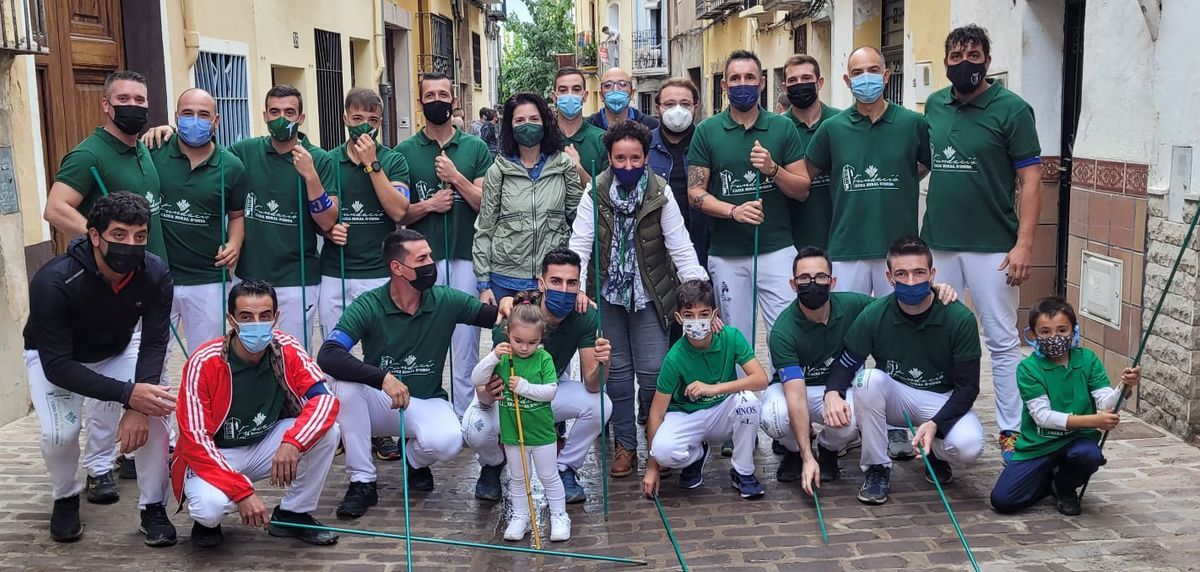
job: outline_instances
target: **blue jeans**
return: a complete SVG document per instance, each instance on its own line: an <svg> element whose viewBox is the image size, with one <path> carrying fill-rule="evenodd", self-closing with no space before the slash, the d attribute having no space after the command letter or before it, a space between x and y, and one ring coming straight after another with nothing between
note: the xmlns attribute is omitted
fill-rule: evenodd
<svg viewBox="0 0 1200 572"><path fill-rule="evenodd" d="M493 274L490 281L490 287L495 297L497 304L503 297L509 297L520 291L537 290L538 288L536 279L524 278L516 278Z"/></svg>
<svg viewBox="0 0 1200 572"><path fill-rule="evenodd" d="M1041 457L1011 462L1004 469L991 493L991 504L996 511L1002 513L1017 512L1035 504L1051 493L1051 483L1060 491L1075 490L1082 486L1098 468L1106 463L1098 444L1094 439L1083 437L1076 439L1062 449Z"/></svg>
<svg viewBox="0 0 1200 572"><path fill-rule="evenodd" d="M634 396L639 395L639 407L648 408L655 391L660 368L668 348L668 333L663 327L653 305L631 314L623 307L600 300L599 307L604 330L602 335L610 341L612 347L610 365L606 381L606 390L613 408L610 420L616 442L631 451L636 451L637 443ZM634 382L637 378L636 391Z"/></svg>

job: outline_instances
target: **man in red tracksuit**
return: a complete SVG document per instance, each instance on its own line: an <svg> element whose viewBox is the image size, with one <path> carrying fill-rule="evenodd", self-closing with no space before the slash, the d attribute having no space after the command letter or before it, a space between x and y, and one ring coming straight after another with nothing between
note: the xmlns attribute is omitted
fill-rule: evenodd
<svg viewBox="0 0 1200 572"><path fill-rule="evenodd" d="M228 296L230 334L201 345L185 364L177 411L180 430L170 474L176 497L186 501L194 523L190 539L195 546L209 548L219 545L223 538L219 523L225 514L237 510L244 525L266 528L272 536L295 537L312 544L325 545L336 543L336 533L276 525L274 521L320 526L310 513L315 509L339 440L339 431L335 424L339 408L338 400L326 389L325 376L295 338L276 330L278 303L274 288L267 282L250 279L233 287ZM267 477L273 485L287 488L282 500L269 516L252 483Z"/></svg>

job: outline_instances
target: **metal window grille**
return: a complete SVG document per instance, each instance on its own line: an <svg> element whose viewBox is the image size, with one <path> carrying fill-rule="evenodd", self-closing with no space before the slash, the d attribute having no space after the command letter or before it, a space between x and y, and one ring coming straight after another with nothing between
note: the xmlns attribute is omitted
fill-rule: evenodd
<svg viewBox="0 0 1200 572"><path fill-rule="evenodd" d="M343 73L340 34L315 28L315 55L317 90L317 107L320 132L321 147L328 150L341 144L346 140L342 120L343 96Z"/></svg>
<svg viewBox="0 0 1200 572"><path fill-rule="evenodd" d="M886 87L884 95L888 100L903 105L903 53L904 31L904 0L885 0L883 7L883 20L881 28L881 52L884 56L886 68L893 71Z"/></svg>
<svg viewBox="0 0 1200 572"><path fill-rule="evenodd" d="M245 56L199 51L194 70L194 79L196 87L203 89L211 94L217 102L217 109L222 120L216 132L217 143L225 147L250 136L250 115L248 87L247 63Z"/></svg>
<svg viewBox="0 0 1200 572"><path fill-rule="evenodd" d="M471 41L473 73L474 82L476 86L482 85L482 69L481 38L478 33L472 33Z"/></svg>

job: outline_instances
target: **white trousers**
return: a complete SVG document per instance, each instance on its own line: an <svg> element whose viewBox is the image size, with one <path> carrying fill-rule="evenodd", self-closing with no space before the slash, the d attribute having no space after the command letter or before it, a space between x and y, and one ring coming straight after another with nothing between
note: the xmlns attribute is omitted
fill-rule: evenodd
<svg viewBox="0 0 1200 572"><path fill-rule="evenodd" d="M226 283L226 291L222 291L220 283L184 286L178 285L174 286L174 296L171 319L179 332L185 339L187 351L189 355L206 342L223 336L226 330L227 324L222 308L230 284ZM172 339L169 348L176 346L177 342Z"/></svg>
<svg viewBox="0 0 1200 572"><path fill-rule="evenodd" d="M340 403L338 421L346 457L346 469L350 482L376 482L376 469L371 454L371 437L399 436L400 423L399 412L391 408L391 399L382 391L363 384L335 381L332 385ZM458 420L449 402L439 398L427 399L412 398L405 412L407 462L414 468L425 468L437 462L451 461L461 450L464 443Z"/></svg>
<svg viewBox="0 0 1200 572"><path fill-rule="evenodd" d="M991 357L997 422L1000 431L1019 431L1023 406L1016 380L1016 369L1023 358L1018 334L1017 313L1020 289L1006 284L1005 272L997 270L1005 259L1007 253L990 253L933 251L938 281L948 284L961 294L965 288L971 291L972 305L982 325L984 341Z"/></svg>
<svg viewBox="0 0 1200 572"><path fill-rule="evenodd" d="M931 419L949 399L953 392L940 393L912 388L895 380L881 370L864 368L858 372L851 390L855 398L854 409L862 434L862 444L860 466L865 471L867 467L877 464L891 466L891 460L887 454L888 445L887 426L907 427L904 413L908 414L914 429ZM963 467L976 461L983 451L983 431L980 421L972 410L957 421L944 438L934 438L932 449L936 457L956 467Z"/></svg>
<svg viewBox="0 0 1200 572"><path fill-rule="evenodd" d="M708 269L712 279L722 318L726 324L733 326L742 331L753 349L758 341L751 338L759 333L754 327L757 319L752 313L752 295L755 290L753 257L728 257L708 256ZM768 339L776 318L796 297L789 284L796 249L789 246L770 253L760 253L758 257L758 305L765 324L765 334ZM772 371L769 356L761 356L767 371Z"/></svg>
<svg viewBox="0 0 1200 572"><path fill-rule="evenodd" d="M365 279L345 279L345 295L348 300L344 302L342 295L342 282L340 277L322 276L319 295L319 316L321 337L322 341L336 326L346 307L351 304L364 293L389 283L389 278Z"/></svg>
<svg viewBox="0 0 1200 572"><path fill-rule="evenodd" d="M731 439L734 445L732 464L739 474L750 475L754 473L754 459L755 439L760 419L760 402L753 392L745 391L730 396L714 407L689 413L678 411L669 411L655 434L649 453L660 466L677 469L685 467L699 460L703 453L702 442L723 442Z"/></svg>
<svg viewBox="0 0 1200 572"><path fill-rule="evenodd" d="M577 471L581 468L593 443L600 434L603 424L600 419L600 399L604 398L605 422L612 412L612 405L607 395L588 392L581 381L560 380L551 406L556 423L574 420L567 434L564 447L557 459L557 470L573 469ZM462 419L462 432L465 443L474 450L478 462L485 466L495 466L505 462L505 455L499 443L499 409L495 404L483 405L474 396Z"/></svg>
<svg viewBox="0 0 1200 572"><path fill-rule="evenodd" d="M321 491L337 448L339 429L335 423L308 451L302 453L298 464L296 477L287 488L279 505L284 510L300 513L310 513L316 510ZM293 426L295 419L280 419L270 433L257 443L241 447L219 449L221 453L232 468L253 482L269 478L274 457L286 432ZM183 486L191 518L202 526L211 527L219 526L224 515L238 511L236 505L225 493L196 474L189 468L186 472Z"/></svg>
<svg viewBox="0 0 1200 572"><path fill-rule="evenodd" d="M319 340L315 340L312 331L313 323L316 318L321 289L319 284L305 286L303 298L300 286L290 287L276 287L276 292L278 303L278 321L277 328L287 334L291 335L304 344L307 339L310 347L304 348L311 353L313 346L319 346ZM302 303L306 307L302 310ZM305 334L307 328L307 338Z"/></svg>
<svg viewBox="0 0 1200 572"><path fill-rule="evenodd" d="M778 440L791 452L800 452L800 447L797 437L790 424L790 419L783 383L769 385L762 398L760 426L764 432L773 439ZM848 446L859 433L857 422L853 415L853 392L848 392L847 401L851 408L851 418L848 426L841 428L823 427L817 439L818 444L828 450L840 451ZM823 423L825 386L806 386L807 406L810 423Z"/></svg>
<svg viewBox="0 0 1200 572"><path fill-rule="evenodd" d="M115 460L117 429L123 409L120 403L97 401L55 386L46 378L37 350L26 350L24 354L31 396L41 427L40 448L49 474L54 500L70 497L84 491L84 481L76 476L80 458L79 437L82 427L82 411L86 403L89 415L86 469L92 477L112 470ZM169 489L168 469L168 425L165 417L149 417L149 433L147 441L138 451L142 453L138 465L139 507L166 502ZM133 380L139 344L132 342L123 353L103 361L84 365L97 373L120 380Z"/></svg>
<svg viewBox="0 0 1200 572"><path fill-rule="evenodd" d="M461 419L473 398L475 387L471 381L471 373L479 360L479 350L481 329L473 326L460 324L455 327L451 340L451 358L450 362L451 386L451 401L456 415ZM477 296L472 260L448 260L438 261L438 284L448 286L473 296Z"/></svg>
<svg viewBox="0 0 1200 572"><path fill-rule="evenodd" d="M533 469L530 479L535 474L542 484L551 514L562 514L566 512L565 489L556 467L557 448L555 443L537 446L526 446L527 464L532 464ZM504 445L504 453L513 461L508 463L509 483L509 498L514 516L529 518L529 504L526 497L525 476L520 458L520 447L516 445Z"/></svg>
<svg viewBox="0 0 1200 572"><path fill-rule="evenodd" d="M886 275L887 269L886 258L877 259L844 261L834 261L832 267L833 273L837 280L835 291L846 292L854 292L881 297L891 294L893 289Z"/></svg>

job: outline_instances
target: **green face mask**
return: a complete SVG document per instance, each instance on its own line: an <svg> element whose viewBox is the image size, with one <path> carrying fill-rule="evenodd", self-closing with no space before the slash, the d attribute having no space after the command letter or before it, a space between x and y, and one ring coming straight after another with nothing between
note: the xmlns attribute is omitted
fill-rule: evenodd
<svg viewBox="0 0 1200 572"><path fill-rule="evenodd" d="M513 128L513 134L514 138L519 145L526 147L532 147L540 144L544 133L542 124L526 123Z"/></svg>
<svg viewBox="0 0 1200 572"><path fill-rule="evenodd" d="M347 126L351 141L356 141L364 134L369 135L373 140L377 132L377 129L373 128L367 121L358 125L351 126Z"/></svg>
<svg viewBox="0 0 1200 572"><path fill-rule="evenodd" d="M296 135L298 128L298 123L293 122L282 116L281 116L266 123L271 137L277 141L283 142L293 139Z"/></svg>

